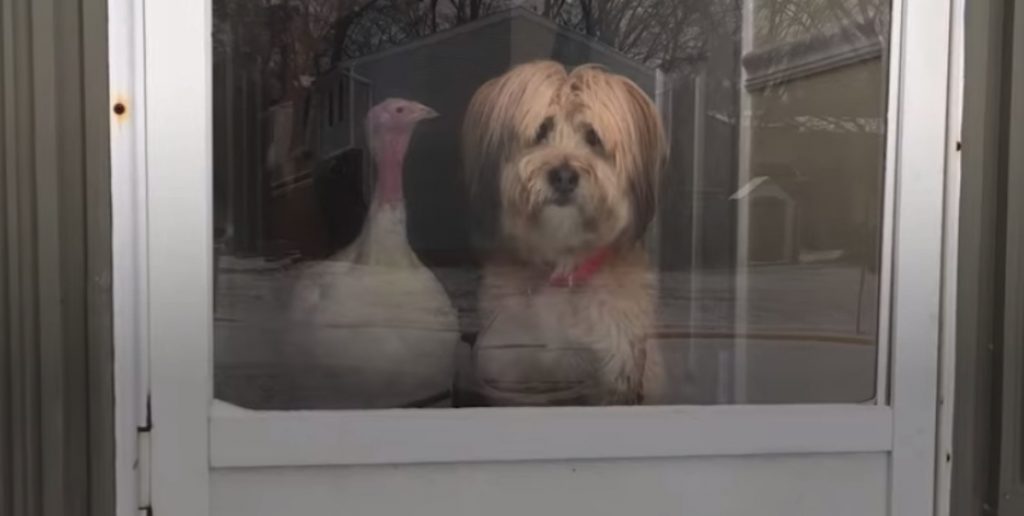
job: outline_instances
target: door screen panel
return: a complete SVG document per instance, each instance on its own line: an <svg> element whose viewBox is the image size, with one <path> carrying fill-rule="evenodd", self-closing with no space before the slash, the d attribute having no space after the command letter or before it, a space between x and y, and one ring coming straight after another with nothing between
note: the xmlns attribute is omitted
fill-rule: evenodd
<svg viewBox="0 0 1024 516"><path fill-rule="evenodd" d="M877 380L889 2L879 0L706 0L454 1L214 0L215 397L251 409L355 409L543 405L791 403L853 403L874 400Z"/></svg>

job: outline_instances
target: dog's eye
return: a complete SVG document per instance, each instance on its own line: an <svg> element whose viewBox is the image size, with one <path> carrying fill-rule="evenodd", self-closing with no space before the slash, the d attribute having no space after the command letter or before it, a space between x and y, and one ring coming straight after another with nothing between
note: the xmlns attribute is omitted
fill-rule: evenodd
<svg viewBox="0 0 1024 516"><path fill-rule="evenodd" d="M535 143L539 143L544 142L553 128L554 121L550 118L546 118L540 126L537 131L535 137Z"/></svg>
<svg viewBox="0 0 1024 516"><path fill-rule="evenodd" d="M404 111L404 107L400 107L402 106L396 108L396 112L399 114L402 114Z"/></svg>
<svg viewBox="0 0 1024 516"><path fill-rule="evenodd" d="M603 143L601 139L597 133L593 128L589 128L585 133L584 137L587 144L588 145L594 148L603 148Z"/></svg>

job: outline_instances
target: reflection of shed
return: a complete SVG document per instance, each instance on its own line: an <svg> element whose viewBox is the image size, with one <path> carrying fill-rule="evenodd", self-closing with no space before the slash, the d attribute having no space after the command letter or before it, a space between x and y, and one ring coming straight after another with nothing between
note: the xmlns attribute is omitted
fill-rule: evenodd
<svg viewBox="0 0 1024 516"><path fill-rule="evenodd" d="M728 194L735 190L735 90L722 78L736 75L731 41L712 45L709 54L687 65L686 72L672 77L644 65L603 44L523 8L514 8L384 51L349 61L316 79L303 111L312 163L275 182L271 226L276 239L292 242L305 255L322 255L353 239L365 209L367 190L364 121L367 110L375 102L390 97L410 98L430 106L442 114L417 131L406 164L409 239L426 262L456 264L468 258L468 217L461 194L458 134L468 101L480 85L519 63L549 58L571 66L594 62L633 80L656 101L666 123L673 153L667 171L659 182L660 207L652 234L652 255L664 268L719 267L731 264L733 216Z"/></svg>
<svg viewBox="0 0 1024 516"><path fill-rule="evenodd" d="M851 23L827 29L817 28L803 35L788 34L777 41L758 42L744 55L745 83L753 115L749 131L749 167L752 173L768 176L785 187L799 207L800 225L794 245L803 256L849 258L869 268L875 267L877 262L882 195L882 173L884 162L886 97L884 87L887 70L884 52L884 27L871 20ZM799 178L791 176L792 168L805 171Z"/></svg>
<svg viewBox="0 0 1024 516"><path fill-rule="evenodd" d="M793 197L779 185L766 176L762 176L753 179L735 194L734 199L745 199L749 203L750 233L750 241L748 258L751 263L789 263L795 259L795 239L797 219L796 208Z"/></svg>
<svg viewBox="0 0 1024 516"><path fill-rule="evenodd" d="M407 161L407 183L410 239L415 248L430 258L442 261L464 258L467 241L467 218L458 193L460 189L458 133L468 101L483 82L499 75L515 64L545 58L553 59L570 66L588 63L599 63L616 72L630 77L654 98L656 94L658 74L609 48L562 27L526 9L512 9L408 44L345 64L346 68L372 81L374 98L405 97L425 103L440 112L442 116L430 124L414 143Z"/></svg>
<svg viewBox="0 0 1024 516"><path fill-rule="evenodd" d="M409 234L412 244L427 261L452 263L466 259L468 239L467 215L461 197L458 133L468 101L483 82L506 71L512 65L542 58L553 59L570 66L595 62L632 79L653 98L658 97L660 74L599 43L522 8L515 8L388 50L346 62L337 69L318 78L313 87L310 121L317 164L310 177L280 182L273 199L277 206L300 206L326 195L325 213L335 217L328 227L341 223L337 211L346 209L337 199L349 195L347 204L353 204L351 188L361 184L365 167L363 121L370 104L389 97L403 97L421 102L441 112L441 117L423 126L416 134L406 162L406 175ZM324 221L296 221L294 209L285 221L274 224L283 239L314 241L311 235L301 235Z"/></svg>
<svg viewBox="0 0 1024 516"><path fill-rule="evenodd" d="M289 116L274 126L278 129L269 136L268 166L272 169L270 236L306 256L322 256L349 242L359 233L365 210L362 179L364 139L363 122L372 100L369 82L350 73L335 70L316 81L296 114L290 106L280 114ZM287 155L276 167L269 157ZM282 150L274 152L275 145ZM295 136L288 128L294 128Z"/></svg>
<svg viewBox="0 0 1024 516"><path fill-rule="evenodd" d="M332 159L344 152L365 146L364 122L366 114L373 103L372 82L353 73L336 69L319 78L314 86L313 94L310 98L310 105L316 105L319 115L313 122L317 127L310 127L318 136L313 143L318 160Z"/></svg>

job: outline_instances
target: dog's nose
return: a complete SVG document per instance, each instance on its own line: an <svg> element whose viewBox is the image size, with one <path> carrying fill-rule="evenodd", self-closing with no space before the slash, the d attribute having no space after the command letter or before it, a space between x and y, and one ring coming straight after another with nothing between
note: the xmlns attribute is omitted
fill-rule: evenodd
<svg viewBox="0 0 1024 516"><path fill-rule="evenodd" d="M547 177L549 184L556 193L564 195L571 193L575 190L579 182L579 174L574 168L567 166L561 166L549 170Z"/></svg>

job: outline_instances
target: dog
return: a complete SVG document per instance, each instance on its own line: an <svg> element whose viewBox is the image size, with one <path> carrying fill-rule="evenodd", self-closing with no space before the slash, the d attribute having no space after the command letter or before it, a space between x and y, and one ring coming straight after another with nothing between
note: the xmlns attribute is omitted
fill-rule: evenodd
<svg viewBox="0 0 1024 516"><path fill-rule="evenodd" d="M648 339L653 322L655 282L641 241L655 212L655 179L667 160L667 142L657 108L646 93L629 79L594 64L569 69L554 61L536 61L517 66L481 86L472 97L462 127L462 150L466 187L474 213L476 242L482 251L483 273L478 300L481 328L461 381L483 406L610 405L657 404L665 388L660 354Z"/></svg>

